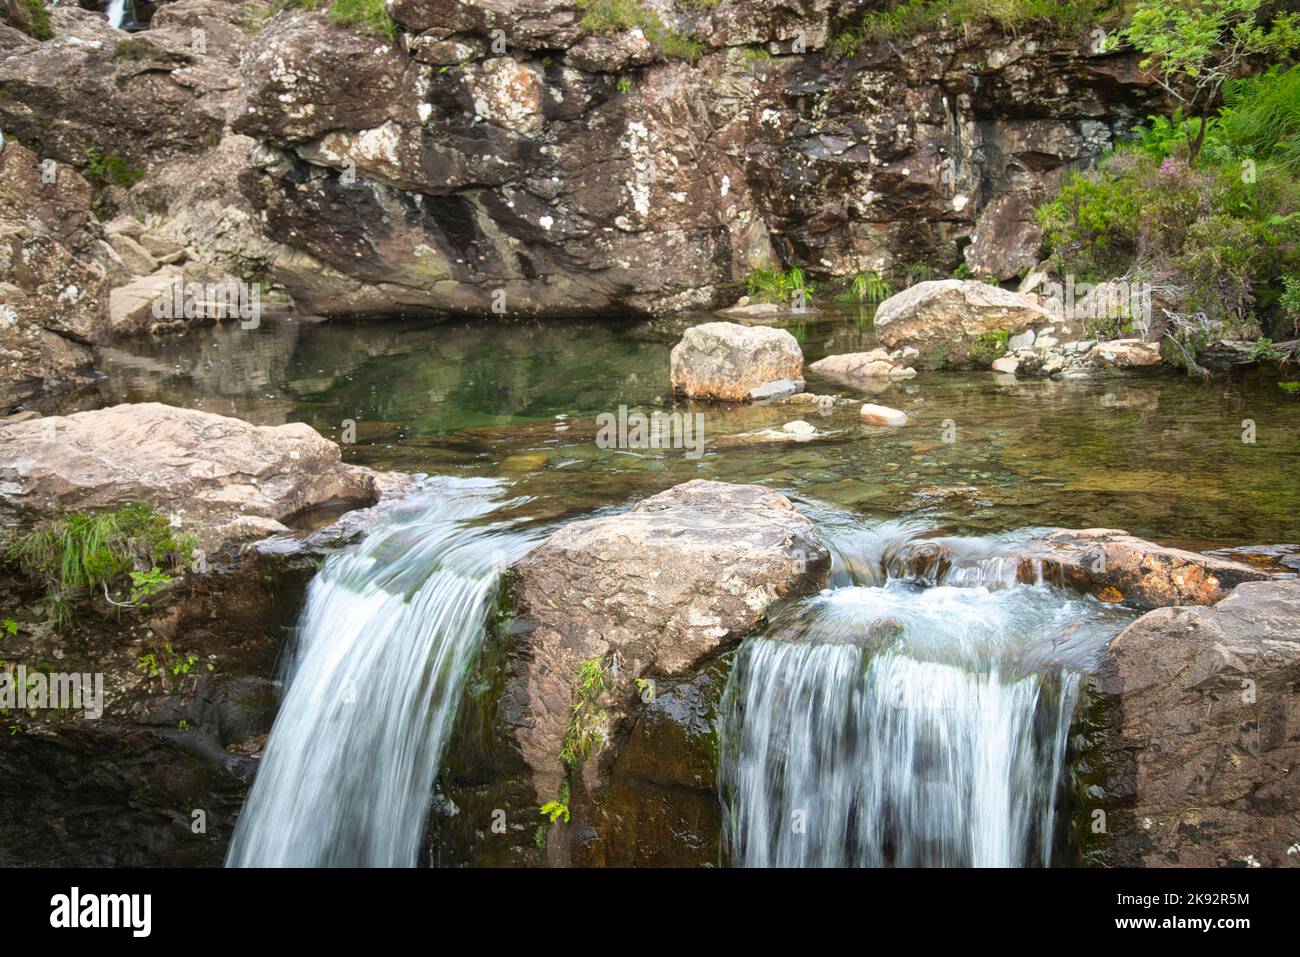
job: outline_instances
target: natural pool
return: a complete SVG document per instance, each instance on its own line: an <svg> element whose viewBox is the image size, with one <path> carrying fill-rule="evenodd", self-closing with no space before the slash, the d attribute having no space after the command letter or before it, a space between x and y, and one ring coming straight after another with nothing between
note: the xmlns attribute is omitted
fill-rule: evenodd
<svg viewBox="0 0 1300 957"><path fill-rule="evenodd" d="M338 441L348 420L355 423L355 443L343 446L346 461L434 474L504 478L541 518L573 517L630 502L691 478L753 482L870 517L918 516L949 532L988 532L1031 525L1106 526L1192 547L1293 541L1300 537L1300 403L1276 387L1277 373L1270 369L1205 383L1174 375L1059 381L999 377L987 372L930 373L865 394L810 377L809 390L866 398L905 410L912 421L902 430L863 428L852 405L825 416L787 405L743 406L671 405L668 354L683 328L702 318L665 321L566 321L309 323L269 319L253 331L226 324L109 352L99 393L81 405L154 400L240 417L263 425L302 420ZM616 412L621 404L634 411L675 408L703 413L707 450L701 459L680 450L601 449L596 446L596 415ZM829 309L792 328L809 360L875 346L868 315ZM731 443L726 437L777 426L801 416L835 435L808 443ZM1246 419L1255 421L1255 443L1241 441Z"/></svg>
<svg viewBox="0 0 1300 957"><path fill-rule="evenodd" d="M1168 375L1058 381L969 373L927 373L865 393L811 377L808 389L856 399L827 413L783 403L730 406L673 402L668 355L683 329L704 316L673 320L310 323L268 319L257 330L222 325L108 352L99 391L81 405L160 401L270 424L301 420L341 443L348 462L442 477L363 546L334 555L312 584L289 661L282 704L229 857L231 864L409 864L421 861L426 802L443 755L459 746L452 721L483 635L502 555L515 557L561 522L612 511L694 477L762 484L787 494L821 528L834 556L829 590L785 606L726 661L726 690L714 683L707 737L717 737L717 796L725 835L696 862L804 865L1028 865L1078 862L1080 847L1063 810L1070 806L1071 729L1080 718L1082 676L1135 611L1003 575L998 552L1041 526L1110 527L1196 549L1300 540L1300 407L1266 370L1208 383ZM705 451L600 447L596 419L621 409L702 415ZM833 308L790 326L808 360L876 346L868 314ZM902 544L939 535L976 557L975 576L926 582L898 572L889 556ZM360 713L329 693L359 675L363 688L404 689ZM910 422L898 430L862 426L856 401L869 400L906 410ZM802 443L753 436L797 418L810 420L824 436ZM812 814L823 836L807 842L787 822Z"/></svg>

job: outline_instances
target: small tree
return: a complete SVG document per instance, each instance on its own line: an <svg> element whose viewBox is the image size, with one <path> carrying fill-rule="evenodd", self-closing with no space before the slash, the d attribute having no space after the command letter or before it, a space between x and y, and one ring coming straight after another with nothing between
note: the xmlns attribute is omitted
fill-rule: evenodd
<svg viewBox="0 0 1300 957"><path fill-rule="evenodd" d="M1225 81L1245 71L1248 59L1263 56L1283 58L1300 47L1300 13L1277 14L1270 20L1260 15L1261 0L1140 0L1130 23L1111 37L1112 45L1125 40L1145 55L1139 66L1152 70L1158 82L1180 103L1188 120L1184 125L1190 161L1194 162L1205 139L1209 111L1217 101ZM1193 136L1190 119L1199 118L1198 128Z"/></svg>

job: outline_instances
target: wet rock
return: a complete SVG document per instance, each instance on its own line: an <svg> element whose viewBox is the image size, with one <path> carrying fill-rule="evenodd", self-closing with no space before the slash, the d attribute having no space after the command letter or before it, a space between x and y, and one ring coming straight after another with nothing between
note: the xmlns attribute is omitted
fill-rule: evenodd
<svg viewBox="0 0 1300 957"><path fill-rule="evenodd" d="M798 343L790 333L784 330L722 322L711 322L689 328L671 353L671 374L674 391L690 397L737 401L770 396L772 383L792 382L798 387L794 391L803 389L803 355Z"/></svg>
<svg viewBox="0 0 1300 957"><path fill-rule="evenodd" d="M949 279L919 283L884 301L875 315L875 328L880 339L888 347L912 347L920 353L920 364L925 368L987 366L1004 352L1010 336L1044 325L1060 325L1057 317L1029 297L977 281Z"/></svg>
<svg viewBox="0 0 1300 957"><path fill-rule="evenodd" d="M1031 543L1020 552L1021 579L1033 580L1040 575L1058 583L1114 601L1124 601L1142 609L1179 605L1211 605L1221 600L1239 583L1269 579L1273 575L1238 561L1160 545L1114 529L1056 530Z"/></svg>
<svg viewBox="0 0 1300 957"><path fill-rule="evenodd" d="M1020 361L1014 356L1002 356L992 362L991 367L994 372L1006 374L1015 374L1020 365Z"/></svg>
<svg viewBox="0 0 1300 957"><path fill-rule="evenodd" d="M339 448L303 423L261 428L233 418L153 403L139 403L12 424L0 428L0 527L16 527L60 511L105 508L143 500L165 513L176 516L184 530L194 532L204 550L214 551L229 543L265 537L305 510L328 505L368 506L378 499L376 480L371 470L341 464Z"/></svg>
<svg viewBox="0 0 1300 957"><path fill-rule="evenodd" d="M756 401L787 399L799 393L803 386L802 380L795 380L783 379L765 383L750 390L747 397L751 400Z"/></svg>
<svg viewBox="0 0 1300 957"><path fill-rule="evenodd" d="M1294 847L1300 807L1300 743L1294 731L1300 723L1300 700L1294 691L1300 681L1300 581L1243 582L1214 607L1171 607L1148 612L1117 636L1106 651L1099 683L1108 705L1109 735L1101 764L1110 769L1098 801L1113 822L1102 856L1105 863L1119 866L1188 867L1300 866Z"/></svg>
<svg viewBox="0 0 1300 957"><path fill-rule="evenodd" d="M885 406L877 405L868 403L861 406L860 417L865 425L897 427L907 424L908 419L905 412Z"/></svg>
<svg viewBox="0 0 1300 957"><path fill-rule="evenodd" d="M849 386L863 386L879 380L894 381L915 378L916 370L903 364L899 353L890 354L887 350L877 349L869 352L843 354L828 356L811 364L809 369L821 376Z"/></svg>
<svg viewBox="0 0 1300 957"><path fill-rule="evenodd" d="M587 704L586 720L599 722L606 746L596 747L572 782L596 805L643 701L638 679L690 675L753 628L778 598L818 586L826 574L828 553L812 525L782 496L762 488L696 480L647 499L630 512L568 524L514 565L515 596L521 623L512 636L509 673L502 699L509 702L510 732L541 802L557 794L566 771L560 759L578 696L576 672L584 662L599 662L604 671L606 685L598 700Z"/></svg>

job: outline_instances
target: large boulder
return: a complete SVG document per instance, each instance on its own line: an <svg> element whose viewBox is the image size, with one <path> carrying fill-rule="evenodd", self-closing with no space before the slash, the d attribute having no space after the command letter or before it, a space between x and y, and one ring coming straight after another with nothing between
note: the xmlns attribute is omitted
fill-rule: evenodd
<svg viewBox="0 0 1300 957"><path fill-rule="evenodd" d="M1110 736L1100 765L1108 769L1100 794L1110 822L1102 855L1107 863L1122 866L1300 866L1297 824L1300 817L1300 653L1300 581L1245 582L1214 607L1171 607L1148 612L1111 641L1101 671L1101 690L1110 703Z"/></svg>
<svg viewBox="0 0 1300 957"><path fill-rule="evenodd" d="M803 387L803 354L797 341L788 331L768 327L748 326L727 322L711 322L689 328L671 353L671 374L674 391L689 397L739 401L780 393L799 392Z"/></svg>
<svg viewBox="0 0 1300 957"><path fill-rule="evenodd" d="M820 586L828 568L828 553L810 520L798 513L785 497L760 487L696 480L646 499L629 512L578 522L563 527L514 566L516 607L521 621L511 638L510 664L503 698L510 702L512 738L527 767L539 803L558 795L566 770L560 755L572 730L576 704L588 709L581 717L600 737L573 784L587 793L587 808L593 805L648 697L644 678L662 684L691 675L758 625L771 605L781 597ZM584 663L597 663L604 672L604 692L583 706L576 673Z"/></svg>
<svg viewBox="0 0 1300 957"><path fill-rule="evenodd" d="M302 422L263 428L233 418L154 403L120 405L95 411L23 421L0 427L0 528L23 528L36 519L63 511L111 508L133 501L144 501L179 520L182 528L195 534L205 551L287 530L284 522L309 509L327 505L369 506L380 497L375 472L341 463L339 447Z"/></svg>
<svg viewBox="0 0 1300 957"><path fill-rule="evenodd" d="M102 13L65 3L50 10L53 39L20 47L0 59L0 125L47 158L85 170L93 151L103 158L117 157L126 169L140 171L166 157L195 151L203 142L219 137L239 96L238 63L248 31L244 6L219 0L176 0L157 11L149 30L133 34L110 27Z"/></svg>
<svg viewBox="0 0 1300 957"><path fill-rule="evenodd" d="M919 352L918 364L925 368L987 366L1006 353L1009 339L1028 330L1060 329L1063 323L1035 299L978 281L949 279L918 283L882 302L875 315L875 330L882 343L891 348L913 348Z"/></svg>

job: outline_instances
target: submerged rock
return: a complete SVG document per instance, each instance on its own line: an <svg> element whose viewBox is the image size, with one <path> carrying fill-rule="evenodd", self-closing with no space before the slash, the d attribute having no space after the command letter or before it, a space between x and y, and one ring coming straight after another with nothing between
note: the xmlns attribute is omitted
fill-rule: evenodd
<svg viewBox="0 0 1300 957"><path fill-rule="evenodd" d="M209 550L287 530L284 523L305 510L327 505L359 507L373 504L380 497L375 472L341 463L339 447L302 423L259 427L233 418L149 402L26 421L0 427L0 527L14 527L60 511L108 508L139 500L173 516Z"/></svg>
<svg viewBox="0 0 1300 957"><path fill-rule="evenodd" d="M897 427L907 424L908 419L905 412L885 406L867 403L861 407L860 416L865 425Z"/></svg>
<svg viewBox="0 0 1300 957"><path fill-rule="evenodd" d="M1101 690L1110 703L1110 734L1105 762L1109 770L1100 805L1112 809L1113 833L1103 853L1104 862L1120 866L1299 866L1296 823L1300 813L1300 702L1294 690L1300 682L1300 581L1244 582L1213 607L1173 607L1151 611L1125 629L1109 645L1101 672Z"/></svg>
<svg viewBox="0 0 1300 957"><path fill-rule="evenodd" d="M724 322L710 322L689 328L671 353L671 374L674 391L690 397L737 401L759 398L770 398L803 390L804 383L802 375L803 356L797 340L786 330Z"/></svg>
<svg viewBox="0 0 1300 957"><path fill-rule="evenodd" d="M1033 298L978 281L948 279L919 283L881 302L875 317L875 329L881 341L888 347L911 347L920 353L919 363L924 368L987 366L1006 352L1008 339L1040 326L1059 326L1060 320Z"/></svg>

